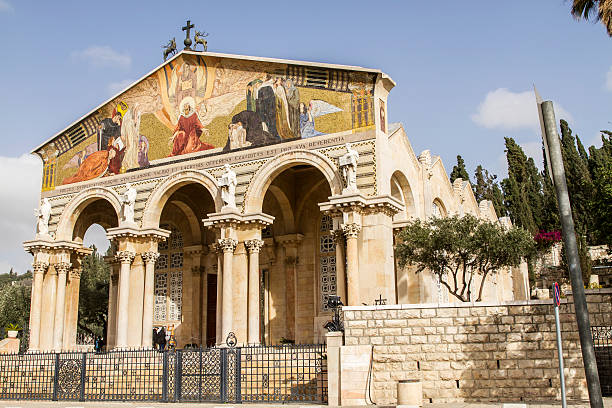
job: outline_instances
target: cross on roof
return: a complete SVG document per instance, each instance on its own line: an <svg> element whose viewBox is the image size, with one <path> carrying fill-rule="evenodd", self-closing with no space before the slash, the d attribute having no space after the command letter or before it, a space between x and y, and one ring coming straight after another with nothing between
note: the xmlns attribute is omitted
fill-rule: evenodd
<svg viewBox="0 0 612 408"><path fill-rule="evenodd" d="M185 49L190 49L190 47L192 43L192 41L190 37L190 29L196 27L192 24L191 24L190 20L187 20L187 22L186 26L182 27L182 31L186 31L186 37L184 41Z"/></svg>

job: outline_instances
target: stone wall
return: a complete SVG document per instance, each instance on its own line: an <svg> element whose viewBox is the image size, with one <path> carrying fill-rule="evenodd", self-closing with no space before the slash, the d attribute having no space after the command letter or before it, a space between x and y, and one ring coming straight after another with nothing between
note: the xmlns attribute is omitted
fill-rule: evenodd
<svg viewBox="0 0 612 408"><path fill-rule="evenodd" d="M538 401L560 399L560 390L553 305L551 300L519 301L498 304L439 304L344 307L345 345L373 345L371 398L377 404L396 404L397 380L422 379L424 402L494 401ZM570 293L560 307L567 393L568 399L584 399L588 397L573 304ZM612 325L612 289L588 290L587 299L592 325Z"/></svg>

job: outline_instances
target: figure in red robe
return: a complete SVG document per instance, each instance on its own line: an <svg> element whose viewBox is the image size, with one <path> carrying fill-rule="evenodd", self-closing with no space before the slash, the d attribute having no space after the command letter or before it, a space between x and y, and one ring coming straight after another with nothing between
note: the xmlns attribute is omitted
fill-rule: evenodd
<svg viewBox="0 0 612 408"><path fill-rule="evenodd" d="M215 148L211 144L205 143L200 140L203 128L204 128L197 115L194 111L190 103L187 102L183 104L183 113L179 118L178 122L170 141L172 144L172 151L169 156L174 156L197 152Z"/></svg>

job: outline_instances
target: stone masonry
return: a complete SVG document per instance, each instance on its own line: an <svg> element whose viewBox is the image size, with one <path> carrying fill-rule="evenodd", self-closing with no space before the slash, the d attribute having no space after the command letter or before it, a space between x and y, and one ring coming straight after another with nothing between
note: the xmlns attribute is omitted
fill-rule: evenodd
<svg viewBox="0 0 612 408"><path fill-rule="evenodd" d="M519 301L498 304L444 304L344 307L345 345L373 345L371 399L379 405L396 404L396 389L398 380L418 379L422 381L424 402L503 401L540 401L560 399L560 390L553 305L551 300ZM567 395L569 400L588 399L580 346L571 294L567 298L563 300L560 308ZM587 298L591 325L612 325L612 289L587 290Z"/></svg>

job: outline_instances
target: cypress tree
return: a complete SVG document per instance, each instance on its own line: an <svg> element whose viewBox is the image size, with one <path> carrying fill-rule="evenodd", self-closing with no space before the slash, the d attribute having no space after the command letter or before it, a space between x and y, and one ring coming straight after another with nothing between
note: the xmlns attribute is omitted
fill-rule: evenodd
<svg viewBox="0 0 612 408"><path fill-rule="evenodd" d="M540 177L533 159L528 159L521 147L515 142L513 138L506 137L505 140L506 149L505 149L508 166L508 177L502 181L502 185L505 205L508 212L514 224L521 226L534 234L538 231L538 225L534 213L539 214L542 209L542 202L541 195L538 195L541 186Z"/></svg>
<svg viewBox="0 0 612 408"><path fill-rule="evenodd" d="M568 190L571 202L573 215L576 226L576 230L578 234L586 236L589 243L593 243L593 237L590 231L593 225L593 218L590 212L590 208L593 197L593 192L594 188L588 167L583 160L576 146L576 142L571 130L565 120L561 120L562 148L562 152L567 182Z"/></svg>
<svg viewBox="0 0 612 408"><path fill-rule="evenodd" d="M589 169L592 177L594 188L594 192L590 207L590 211L593 218L593 225L592 234L596 244L607 244L609 249L612 250L612 133L607 131L602 131L602 148L597 148L592 145L589 149Z"/></svg>
<svg viewBox="0 0 612 408"><path fill-rule="evenodd" d="M496 180L498 176L490 174L488 170L484 169L481 165L478 165L475 171L474 178L475 176L475 183L473 186L474 195L478 203L483 200L489 200L493 202L498 217L508 215L503 203L503 195L498 183Z"/></svg>
<svg viewBox="0 0 612 408"><path fill-rule="evenodd" d="M469 181L469 175L465 167L465 163L463 159L460 155L457 155L457 164L454 166L450 175L450 180L452 184L456 178L461 178L465 181Z"/></svg>

